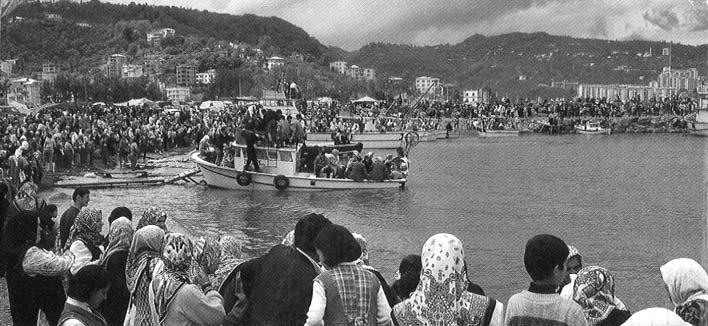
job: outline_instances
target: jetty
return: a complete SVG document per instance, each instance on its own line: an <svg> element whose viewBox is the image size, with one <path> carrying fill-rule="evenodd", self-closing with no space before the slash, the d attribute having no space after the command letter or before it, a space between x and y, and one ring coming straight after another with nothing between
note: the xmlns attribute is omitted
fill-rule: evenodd
<svg viewBox="0 0 708 326"><path fill-rule="evenodd" d="M199 169L191 169L177 175L168 177L148 177L147 171L120 171L120 173L112 172L98 172L94 175L101 176L101 178L91 178L87 177L75 178L65 180L61 180L54 182L53 187L64 188L76 188L81 187L93 189L106 188L156 186L168 184L173 184L180 181L189 181L199 185L199 183L192 178L201 172Z"/></svg>

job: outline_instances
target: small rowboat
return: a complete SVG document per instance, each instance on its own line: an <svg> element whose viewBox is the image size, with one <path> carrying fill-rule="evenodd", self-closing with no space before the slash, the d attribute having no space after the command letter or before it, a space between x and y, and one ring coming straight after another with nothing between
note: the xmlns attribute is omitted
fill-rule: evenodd
<svg viewBox="0 0 708 326"><path fill-rule="evenodd" d="M584 124L579 124L574 126L574 128L577 133L591 135L604 135L602 134L611 135L611 129L602 127L599 122L587 122Z"/></svg>

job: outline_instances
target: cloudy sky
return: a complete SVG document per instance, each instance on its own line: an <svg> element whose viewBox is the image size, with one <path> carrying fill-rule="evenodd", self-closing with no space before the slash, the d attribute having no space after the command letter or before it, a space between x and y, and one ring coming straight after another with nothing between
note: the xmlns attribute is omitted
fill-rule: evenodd
<svg viewBox="0 0 708 326"><path fill-rule="evenodd" d="M524 32L544 31L550 34L590 38L666 40L695 45L708 43L708 0L431 0L197 0L107 0L118 3L138 2L159 5L171 5L238 15L248 13L264 16L277 16L297 25L326 45L338 46L348 50L355 50L368 43L380 41L403 44L430 45L459 42L474 34L494 35L517 31Z"/></svg>

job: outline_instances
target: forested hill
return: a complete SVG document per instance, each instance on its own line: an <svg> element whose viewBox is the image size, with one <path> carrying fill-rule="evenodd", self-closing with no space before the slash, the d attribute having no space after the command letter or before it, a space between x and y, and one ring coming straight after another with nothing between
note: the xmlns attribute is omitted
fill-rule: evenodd
<svg viewBox="0 0 708 326"><path fill-rule="evenodd" d="M205 37L234 42L245 42L266 49L272 46L287 54L297 52L313 59L319 59L326 49L319 41L309 35L302 29L282 19L275 17L263 17L252 15L238 15L221 14L177 7L157 6L132 3L128 5L105 3L95 0L83 3L61 1L53 3L33 3L22 5L15 10L12 15L27 18L42 18L45 13L59 14L63 19L87 23L93 25L114 25L120 22L137 21L145 21L149 23L149 27L158 28L167 27L175 29L177 35L200 37Z"/></svg>
<svg viewBox="0 0 708 326"><path fill-rule="evenodd" d="M347 61L360 66L371 67L395 76L410 78L426 75L440 78L445 82L470 87L488 87L502 91L527 89L562 80L590 83L611 83L646 84L660 73L663 67L669 66L669 56L661 54L664 48L671 48L671 67L676 68L697 68L704 77L708 68L708 44L695 46L648 41L613 41L593 39L583 39L539 33L511 33L497 36L474 35L456 45L418 46L398 45L382 43L371 43L350 54Z"/></svg>

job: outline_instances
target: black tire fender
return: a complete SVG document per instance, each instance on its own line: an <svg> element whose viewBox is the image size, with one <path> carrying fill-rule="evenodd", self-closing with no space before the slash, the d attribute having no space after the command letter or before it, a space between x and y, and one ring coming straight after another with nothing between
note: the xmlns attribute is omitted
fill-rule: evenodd
<svg viewBox="0 0 708 326"><path fill-rule="evenodd" d="M249 173L245 172L239 172L236 176L236 182L241 186L246 186L250 185L252 181L252 177Z"/></svg>
<svg viewBox="0 0 708 326"><path fill-rule="evenodd" d="M288 178L284 175L277 175L274 179L273 184L275 188L281 191L282 191L288 188L290 183Z"/></svg>

